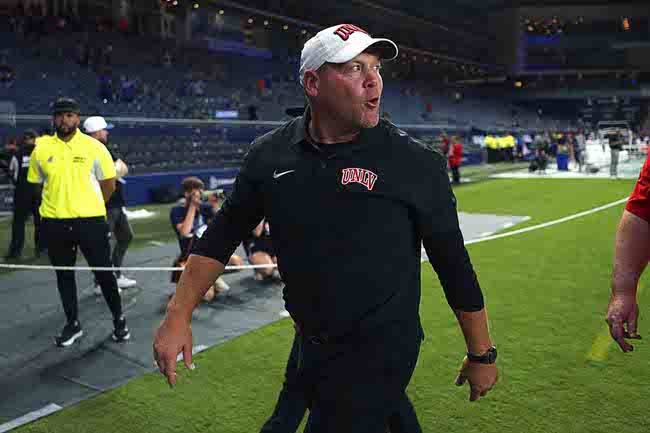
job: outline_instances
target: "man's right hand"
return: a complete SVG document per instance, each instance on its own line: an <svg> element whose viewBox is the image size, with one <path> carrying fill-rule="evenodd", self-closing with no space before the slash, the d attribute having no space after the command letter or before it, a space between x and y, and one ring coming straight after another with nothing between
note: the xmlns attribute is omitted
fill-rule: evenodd
<svg viewBox="0 0 650 433"><path fill-rule="evenodd" d="M182 352L185 365L189 370L194 370L195 366L192 360L193 337L190 322L180 317L172 316L168 314L158 329L154 341L153 346L154 358L161 374L165 375L171 388L175 385L177 378L176 367L178 354Z"/></svg>
<svg viewBox="0 0 650 433"><path fill-rule="evenodd" d="M612 294L607 312L606 320L609 326L610 333L612 337L619 345L624 352L633 351L633 346L626 341L625 338L632 339L641 339L641 337L637 332L639 310L635 295L622 295ZM626 329L623 325L627 325Z"/></svg>
<svg viewBox="0 0 650 433"><path fill-rule="evenodd" d="M195 205L193 206L199 207L202 201L201 198L201 193L197 191L194 191L192 194L191 204Z"/></svg>

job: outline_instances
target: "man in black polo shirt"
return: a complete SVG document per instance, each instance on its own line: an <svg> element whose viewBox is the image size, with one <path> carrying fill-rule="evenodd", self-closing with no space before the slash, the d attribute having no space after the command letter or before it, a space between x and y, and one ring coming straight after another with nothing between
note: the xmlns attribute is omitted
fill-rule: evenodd
<svg viewBox="0 0 650 433"><path fill-rule="evenodd" d="M483 297L460 232L455 201L447 176L445 159L378 116L383 85L380 73L380 59L395 59L398 49L392 41L371 38L364 30L347 24L322 30L304 46L301 59L301 81L310 104L304 115L256 140L247 155L230 196L193 251L154 342L154 357L172 387L176 382L176 354L183 352L186 367L192 369L191 313L243 238L265 217L269 222L280 272L285 283L284 296L286 308L299 329L298 379L310 409L308 429L311 433L334 432L376 433L385 431L390 418L398 411L417 361L423 334L419 319L420 285L420 250L423 243L464 334L468 351L455 384L471 383L470 401L485 395L497 380L496 351L490 339Z"/></svg>

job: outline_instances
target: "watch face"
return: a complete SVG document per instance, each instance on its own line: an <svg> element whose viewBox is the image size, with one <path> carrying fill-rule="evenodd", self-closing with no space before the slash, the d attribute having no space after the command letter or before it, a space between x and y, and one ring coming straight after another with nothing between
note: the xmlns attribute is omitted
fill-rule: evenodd
<svg viewBox="0 0 650 433"><path fill-rule="evenodd" d="M493 347L489 349L487 353L488 359L488 361L490 364L495 362L497 357L497 352L495 347Z"/></svg>

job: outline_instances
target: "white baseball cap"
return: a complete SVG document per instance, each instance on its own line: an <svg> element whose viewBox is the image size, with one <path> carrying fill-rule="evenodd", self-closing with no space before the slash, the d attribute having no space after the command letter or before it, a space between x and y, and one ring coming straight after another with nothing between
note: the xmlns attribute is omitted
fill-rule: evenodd
<svg viewBox="0 0 650 433"><path fill-rule="evenodd" d="M104 118L100 116L93 116L86 119L83 124L84 131L87 133L91 133L99 131L106 129L107 130L112 129L115 125L108 124Z"/></svg>
<svg viewBox="0 0 650 433"><path fill-rule="evenodd" d="M364 30L351 24L341 24L322 30L306 42L301 53L300 76L300 83L304 85L303 79L306 71L316 70L326 63L346 63L364 51L369 47L376 44L381 51L381 60L391 60L397 57L398 49L395 43L389 39L373 38Z"/></svg>

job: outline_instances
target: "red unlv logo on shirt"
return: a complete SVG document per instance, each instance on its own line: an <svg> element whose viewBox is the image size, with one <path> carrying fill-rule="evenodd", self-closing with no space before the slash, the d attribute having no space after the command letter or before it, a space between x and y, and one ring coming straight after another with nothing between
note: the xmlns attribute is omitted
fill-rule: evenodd
<svg viewBox="0 0 650 433"><path fill-rule="evenodd" d="M342 184L346 185L350 183L359 183L363 185L371 192L374 187L375 183L378 177L376 174L371 171L365 169L359 168L347 168L343 169L342 178Z"/></svg>

